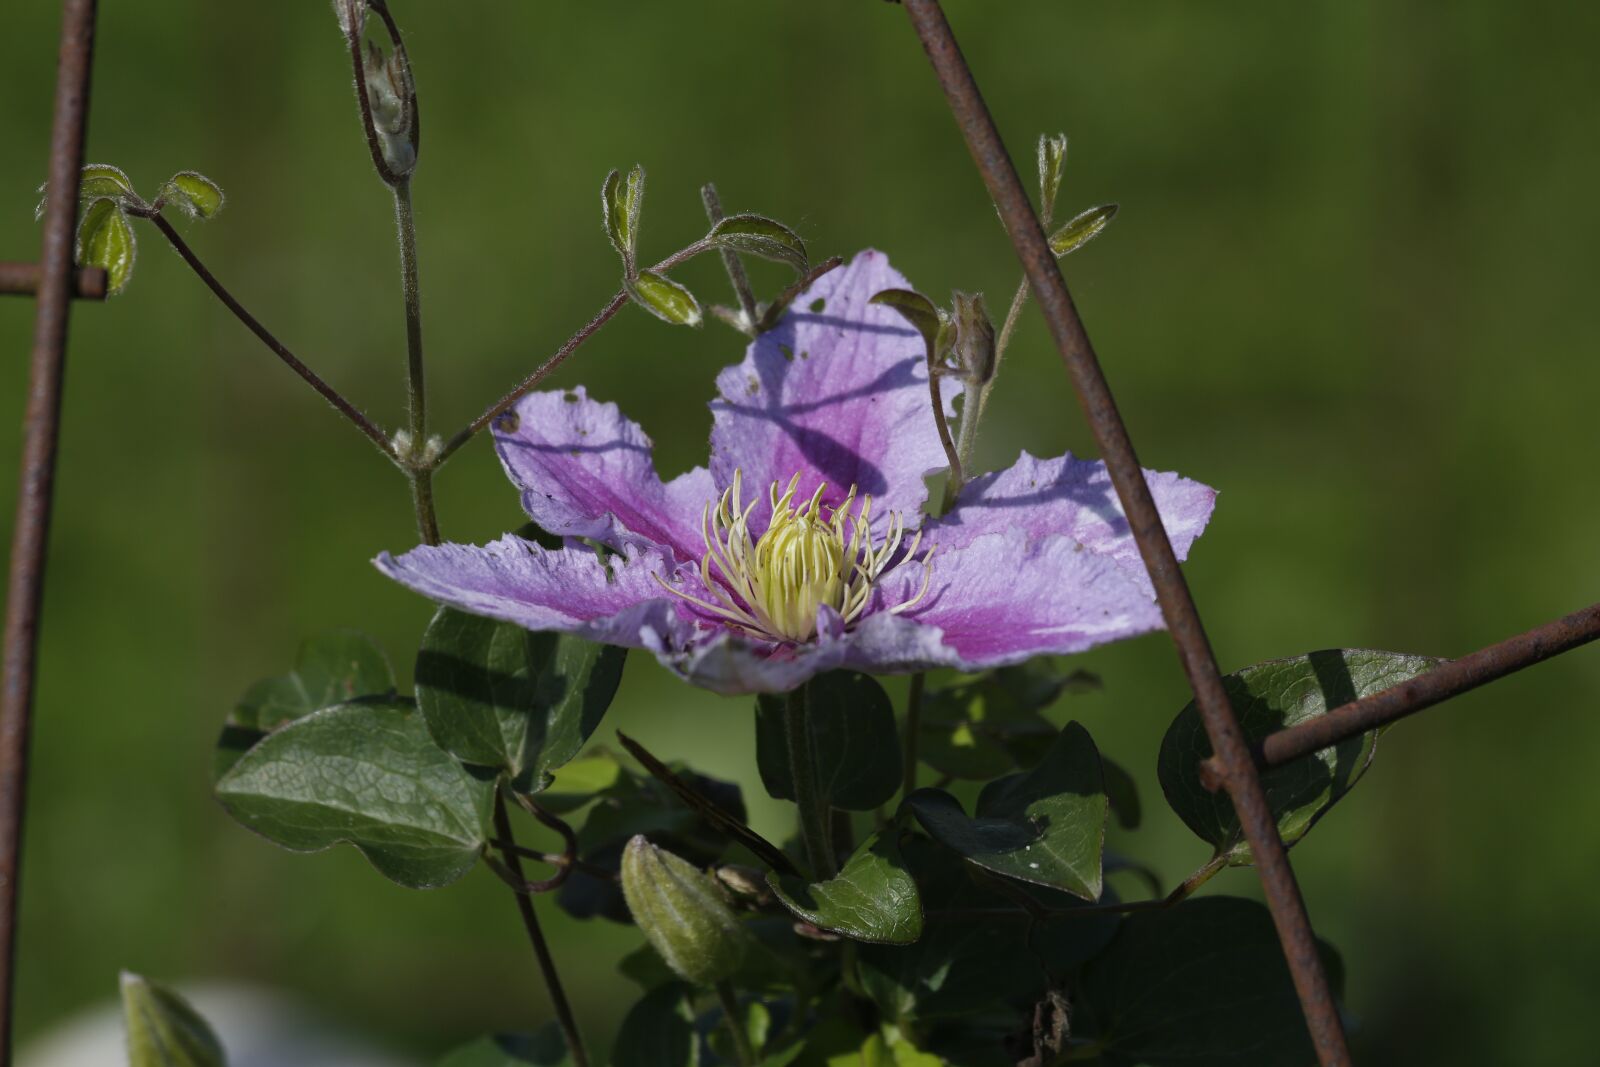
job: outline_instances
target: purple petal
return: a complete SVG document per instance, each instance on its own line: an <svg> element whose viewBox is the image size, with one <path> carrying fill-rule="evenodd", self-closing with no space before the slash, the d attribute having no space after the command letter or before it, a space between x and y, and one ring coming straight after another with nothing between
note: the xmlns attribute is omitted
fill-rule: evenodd
<svg viewBox="0 0 1600 1067"><path fill-rule="evenodd" d="M717 379L720 398L713 401L711 472L720 491L730 485L736 468L742 468L746 500L763 498L772 482L784 487L795 473L801 474L798 496L805 500L821 481L829 485L823 501L837 505L853 485L874 499L874 513L880 523L888 511L899 511L913 525L927 496L924 475L947 466L931 411L924 344L920 336L892 309L868 303L878 291L908 286L882 253L865 250L847 265L821 277L796 303L777 328L752 342L742 363L724 369ZM768 517L758 507L751 524L759 534Z"/></svg>
<svg viewBox="0 0 1600 1067"><path fill-rule="evenodd" d="M704 551L700 525L702 512L716 493L708 471L699 467L664 485L656 473L651 454L652 443L637 424L625 418L615 404L591 401L581 386L569 392L533 393L519 401L512 417L499 420L494 427L495 445L509 477L521 491L524 510L541 528L558 535L593 538L613 547L633 543L666 550L679 561L697 559Z"/></svg>
<svg viewBox="0 0 1600 1067"><path fill-rule="evenodd" d="M1133 573L1148 592L1151 585L1104 463L1065 456L1042 461L1025 452L1009 470L982 475L964 486L953 509L946 516L925 525L925 543L937 543L941 550L964 547L985 535L1017 528L1036 539L1052 533L1065 535L1097 553L1109 555ZM1145 474L1177 557L1182 561L1208 522L1214 506L1216 491L1179 475L1146 470Z"/></svg>
<svg viewBox="0 0 1600 1067"><path fill-rule="evenodd" d="M663 665L691 683L725 695L788 692L819 673L839 667L844 661L846 646L841 640L824 638L801 646L777 648L756 644L727 630L699 642L680 654L657 654Z"/></svg>
<svg viewBox="0 0 1600 1067"><path fill-rule="evenodd" d="M422 595L475 615L502 620L534 630L557 630L624 647L680 647L689 641L694 626L652 576L669 574L671 562L659 552L632 548L603 562L595 552L582 548L550 550L510 535L485 546L456 545L420 546L396 558L385 552L374 561L381 572Z"/></svg>
<svg viewBox="0 0 1600 1067"><path fill-rule="evenodd" d="M1019 528L980 537L964 548L934 554L929 592L915 607L897 617L881 610L907 600L921 586L922 564L906 564L887 575L880 585L876 613L863 620L849 636L848 664L863 670L903 671L938 666L975 670L1020 662L1036 655L1070 653L1161 628L1163 621L1147 590L1112 557L1088 550L1067 536L1030 537Z"/></svg>

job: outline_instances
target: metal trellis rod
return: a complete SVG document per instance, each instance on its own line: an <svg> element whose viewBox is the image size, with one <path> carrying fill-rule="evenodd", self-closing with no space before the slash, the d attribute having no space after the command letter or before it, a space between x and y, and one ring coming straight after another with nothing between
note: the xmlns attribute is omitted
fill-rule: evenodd
<svg viewBox="0 0 1600 1067"><path fill-rule="evenodd" d="M34 690L38 630L59 433L62 386L69 311L76 288L73 266L74 236L87 113L96 0L65 0L50 145L42 249L36 271L25 270L37 299L17 509L11 550L3 645L3 677L0 681L0 1064L10 1064L20 850L27 779L28 746Z"/></svg>

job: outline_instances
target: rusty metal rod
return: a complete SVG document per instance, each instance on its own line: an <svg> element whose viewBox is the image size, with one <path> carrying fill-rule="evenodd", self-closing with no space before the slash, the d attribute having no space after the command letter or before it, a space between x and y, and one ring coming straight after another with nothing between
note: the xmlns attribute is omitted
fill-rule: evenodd
<svg viewBox="0 0 1600 1067"><path fill-rule="evenodd" d="M1259 874L1321 1064L1325 1067L1347 1067L1351 1062L1345 1036L1298 887L1251 754L1222 685L1215 658L1107 382L1038 219L937 0L903 0L905 8L931 62L977 166L1005 224L1075 388L1148 571L1215 753L1224 769L1224 782L1255 856Z"/></svg>
<svg viewBox="0 0 1600 1067"><path fill-rule="evenodd" d="M42 272L39 264L23 262L0 262L0 295L35 295L39 287ZM103 301L108 295L108 273L102 268L75 268L72 273L72 296L76 298Z"/></svg>
<svg viewBox="0 0 1600 1067"><path fill-rule="evenodd" d="M72 300L74 237L89 92L96 0L65 0L48 165L47 192L17 508L11 549L0 683L0 1063L10 1063L21 839L27 780L27 765L40 611L56 464L68 317Z"/></svg>
<svg viewBox="0 0 1600 1067"><path fill-rule="evenodd" d="M1348 703L1294 727L1275 732L1262 740L1256 752L1258 767L1276 767L1372 729L1380 727L1572 649L1600 639L1600 603L1438 666L1430 671L1392 687ZM1202 783L1214 790L1220 786L1222 770L1213 757L1201 762Z"/></svg>

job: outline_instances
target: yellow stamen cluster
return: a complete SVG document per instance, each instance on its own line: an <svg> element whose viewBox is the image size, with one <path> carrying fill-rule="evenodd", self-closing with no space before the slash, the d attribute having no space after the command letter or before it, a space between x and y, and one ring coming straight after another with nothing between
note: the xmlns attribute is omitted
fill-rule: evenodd
<svg viewBox="0 0 1600 1067"><path fill-rule="evenodd" d="M701 527L707 550L700 567L704 585L717 602L709 602L662 583L670 591L755 636L776 641L803 642L815 635L818 609L825 604L838 612L847 627L864 613L878 578L915 555L921 543L921 531L914 534L902 554L897 557L907 530L899 514L891 512L882 543L875 545L870 527L871 497L864 497L857 512L855 486L840 505L830 508L821 503L826 486L820 484L808 502L796 508L795 494L801 475L795 474L782 494L776 481L769 490L771 517L767 530L757 539L750 538L749 519L759 500L744 504L741 495L742 472L735 470L733 483L714 506L706 504ZM898 614L920 601L929 588L931 547L923 557L924 577L918 595L887 610Z"/></svg>

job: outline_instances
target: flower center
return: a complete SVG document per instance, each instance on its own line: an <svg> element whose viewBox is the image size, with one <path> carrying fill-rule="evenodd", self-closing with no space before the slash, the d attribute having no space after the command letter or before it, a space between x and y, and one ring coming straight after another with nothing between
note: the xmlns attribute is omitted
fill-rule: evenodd
<svg viewBox="0 0 1600 1067"><path fill-rule="evenodd" d="M711 603L666 586L669 590L754 635L771 640L803 643L815 635L818 609L825 605L837 612L848 627L864 613L878 578L916 555L922 533L915 533L902 554L897 555L905 534L905 524L897 513L890 514L882 543L875 543L870 529L871 497L863 498L858 509L855 486L836 508L821 503L826 486L820 484L808 501L797 507L795 494L801 475L796 472L781 495L777 481L769 489L771 516L766 532L756 539L750 537L749 518L759 501L742 503L742 472L736 469L731 486L714 506L708 502L703 514L702 530L707 551L700 564L704 586L718 601ZM887 610L898 613L919 602L928 589L931 548L925 556L923 586L914 597Z"/></svg>

